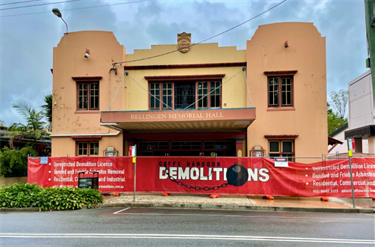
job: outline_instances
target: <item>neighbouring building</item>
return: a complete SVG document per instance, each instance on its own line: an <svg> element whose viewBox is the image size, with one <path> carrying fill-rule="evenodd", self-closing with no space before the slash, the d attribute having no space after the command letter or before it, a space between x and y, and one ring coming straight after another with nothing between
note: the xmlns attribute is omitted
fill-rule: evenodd
<svg viewBox="0 0 375 247"><path fill-rule="evenodd" d="M348 150L347 143L345 139L345 131L348 130L348 123L345 123L345 124L334 131L329 135L329 142L331 138L332 140L332 144L329 144L328 149L328 155L331 156L340 156L338 155L345 153L347 156Z"/></svg>
<svg viewBox="0 0 375 247"><path fill-rule="evenodd" d="M375 128L373 116L373 92L372 85L371 70L369 70L348 83L348 101L349 129L345 133L345 139L349 138L353 139L354 152L358 154L359 153L370 154L375 154Z"/></svg>
<svg viewBox="0 0 375 247"><path fill-rule="evenodd" d="M81 156L128 155L128 147L136 143L138 156L259 156L320 157L327 154L326 40L312 23L291 22L260 25L251 39L247 41L246 50L238 50L234 47L221 47L216 43L192 44L190 34L185 33L179 34L176 44L166 45L153 45L150 49L134 50L134 54L127 54L125 47L118 42L112 32L98 31L84 31L65 34L53 52L53 97L52 156Z"/></svg>

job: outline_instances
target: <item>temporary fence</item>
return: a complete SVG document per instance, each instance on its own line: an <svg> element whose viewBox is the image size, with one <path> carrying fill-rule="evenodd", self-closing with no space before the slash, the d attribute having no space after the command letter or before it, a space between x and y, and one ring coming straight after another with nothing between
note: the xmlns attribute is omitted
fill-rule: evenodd
<svg viewBox="0 0 375 247"><path fill-rule="evenodd" d="M282 168L272 159L267 158L231 157L136 157L136 192L153 192L219 194L260 195L316 197L352 197L349 163L348 159L332 160L326 160L308 164L289 162L282 164ZM87 174L93 171L99 172L99 190L103 192L132 192L134 188L134 165L131 157L48 157L48 159L34 158L28 158L28 182L37 184L46 187L76 187L78 183L78 173L83 171ZM355 197L375 197L375 158L353 158L351 161L354 193Z"/></svg>

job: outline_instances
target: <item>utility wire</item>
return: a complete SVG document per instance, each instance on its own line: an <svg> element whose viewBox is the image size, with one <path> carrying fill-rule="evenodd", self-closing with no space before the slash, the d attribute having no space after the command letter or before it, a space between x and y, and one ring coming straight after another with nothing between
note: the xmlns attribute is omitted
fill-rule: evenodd
<svg viewBox="0 0 375 247"><path fill-rule="evenodd" d="M35 7L46 5L56 4L72 2L82 1L86 1L84 0L69 0L65 1L55 2L48 3L38 4L23 6L13 7L0 9L0 11L4 10L8 10L24 8Z"/></svg>
<svg viewBox="0 0 375 247"><path fill-rule="evenodd" d="M270 8L251 18L235 26L220 33L206 39L197 43L192 44L189 46L183 48L189 48L194 46L200 44L217 37L228 32L245 24L253 20L266 13L282 4L288 0L284 0ZM115 64L129 63L133 62L146 60L154 58L159 57L173 53L179 51L179 49L175 50L173 50L169 52L164 53L153 56L137 59L128 61L118 62L113 63L113 66L117 65Z"/></svg>
<svg viewBox="0 0 375 247"><path fill-rule="evenodd" d="M33 2L40 1L42 0L30 0L26 1L18 2L14 2L8 3L0 4L0 6L6 5L21 4L29 2Z"/></svg>
<svg viewBox="0 0 375 247"><path fill-rule="evenodd" d="M125 75L129 75L130 78L135 82L144 90L154 98L164 105L173 110L173 108L162 101L157 97L149 91L146 89L139 83L127 72L126 71Z"/></svg>
<svg viewBox="0 0 375 247"><path fill-rule="evenodd" d="M68 9L61 9L61 11L68 11L75 10L86 9L93 8L104 7L117 5L121 5L134 3L138 3L152 1L150 0L142 0L142 1L124 2L113 4L108 4L92 6L76 8ZM1 17L9 17L20 16L29 15L40 14L51 13L51 11L43 11L45 12L40 12L30 13L20 14L8 15L0 16Z"/></svg>

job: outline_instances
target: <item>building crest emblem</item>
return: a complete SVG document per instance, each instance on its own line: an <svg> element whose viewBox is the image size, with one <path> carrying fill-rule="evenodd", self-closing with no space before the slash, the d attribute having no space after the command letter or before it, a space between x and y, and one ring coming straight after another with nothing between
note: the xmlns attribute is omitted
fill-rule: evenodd
<svg viewBox="0 0 375 247"><path fill-rule="evenodd" d="M191 33L187 33L183 32L183 33L178 34L177 46L178 50L182 53L186 53L190 50L191 42Z"/></svg>

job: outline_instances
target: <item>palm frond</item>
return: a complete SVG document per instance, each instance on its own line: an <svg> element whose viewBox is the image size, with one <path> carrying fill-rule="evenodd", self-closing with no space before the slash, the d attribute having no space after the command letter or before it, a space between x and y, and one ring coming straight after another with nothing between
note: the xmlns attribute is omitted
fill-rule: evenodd
<svg viewBox="0 0 375 247"><path fill-rule="evenodd" d="M27 118L29 114L33 111L35 111L32 107L30 103L28 101L22 100L18 100L17 102L12 104L12 107L17 110L18 113L24 117Z"/></svg>

